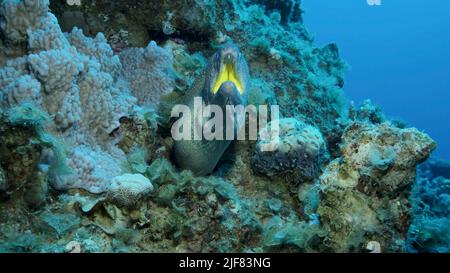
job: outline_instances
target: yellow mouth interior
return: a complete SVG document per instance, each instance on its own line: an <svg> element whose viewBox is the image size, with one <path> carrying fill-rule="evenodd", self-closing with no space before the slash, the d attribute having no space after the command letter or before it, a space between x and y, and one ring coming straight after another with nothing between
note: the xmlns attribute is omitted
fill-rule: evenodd
<svg viewBox="0 0 450 273"><path fill-rule="evenodd" d="M213 93L216 94L222 84L223 83L228 81L234 83L236 87L240 94L244 93L243 92L243 88L241 83L238 79L236 71L233 65L231 64L225 64L225 67L222 69L217 78L213 88Z"/></svg>

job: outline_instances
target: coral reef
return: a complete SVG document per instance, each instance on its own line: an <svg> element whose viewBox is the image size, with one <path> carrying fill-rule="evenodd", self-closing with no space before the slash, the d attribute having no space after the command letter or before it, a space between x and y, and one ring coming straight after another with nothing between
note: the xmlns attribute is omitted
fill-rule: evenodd
<svg viewBox="0 0 450 273"><path fill-rule="evenodd" d="M128 87L128 83L118 56L114 54L102 33L98 33L95 38L86 37L80 29L75 28L69 33L63 34L53 14L48 12L48 1L5 1L2 5L1 14L3 15L2 28L6 41L10 43L10 47L20 47L19 43L27 43L25 56L8 58L5 66L0 70L0 86L5 107L12 106L24 102L31 102L45 109L54 122L49 128L51 132L64 138L67 146L74 146L68 153L68 164L72 170L71 174L54 176L52 183L56 189L82 188L96 193L105 191L112 178L121 174L120 166L125 157L124 153L114 145L119 139L110 137L111 133L120 127L120 118L129 116L137 106L136 100L145 102L145 98L133 97ZM168 92L170 80L169 75L163 73L167 67L167 61L158 61L169 57L168 53L151 42L147 50L150 59L155 57L149 71L142 70L141 74L133 72L139 79L158 79L167 84L163 86L157 84L150 90L138 90L135 86L132 93L141 94L155 94ZM22 21L16 19L20 17L28 18ZM138 88L148 88L141 84ZM130 79L137 83L136 79Z"/></svg>
<svg viewBox="0 0 450 273"><path fill-rule="evenodd" d="M450 196L449 163L445 161L435 159L431 159L420 166L417 180L413 187L411 196L412 210L412 222L408 232L408 251L415 252L435 252L448 253L450 250L450 238L449 234L450 220L449 198Z"/></svg>
<svg viewBox="0 0 450 273"><path fill-rule="evenodd" d="M380 243L383 252L401 251L404 246L402 240L406 235L408 229L410 218L408 199L405 195L408 187L414 181L416 172L416 165L424 161L437 145L431 138L415 129L398 129L387 123L376 125L365 123L353 123L344 131L342 147L342 158L335 159L329 164L320 178L320 202L317 212L328 233L328 243L332 249L339 252L356 251L361 251L369 241L376 241Z"/></svg>
<svg viewBox="0 0 450 273"><path fill-rule="evenodd" d="M382 122L386 121L386 119L380 108L372 104L371 100L366 100L362 102L362 103L356 110L353 104L352 104L350 108L349 115L350 119L361 122L366 122L376 124L382 123Z"/></svg>
<svg viewBox="0 0 450 273"><path fill-rule="evenodd" d="M5 191L7 188L8 187L7 182L6 174L2 167L0 165L0 191Z"/></svg>
<svg viewBox="0 0 450 273"><path fill-rule="evenodd" d="M158 47L153 40L146 48L128 48L120 53L120 59L123 66L124 76L128 80L132 92L138 99L138 103L141 105L149 105L156 106L159 102L161 95L167 94L173 91L173 86L172 79L170 75L172 63L172 58L171 51Z"/></svg>
<svg viewBox="0 0 450 273"><path fill-rule="evenodd" d="M435 178L440 176L445 178L450 179L450 162L434 158L430 158L428 161L423 164L419 165L420 176L423 177L427 178L431 180Z"/></svg>
<svg viewBox="0 0 450 273"><path fill-rule="evenodd" d="M421 165L416 180L416 166L426 160L437 145L426 134L389 119L368 100L358 107L347 103L343 95L345 63L340 59L338 47L334 43L318 49L302 22L302 11L299 0L163 1L81 1L81 6L70 6L63 1L33 0L4 0L0 9L0 252L368 252L448 252L449 188L450 171L446 164L430 161ZM174 144L170 134L170 110L174 104L182 102L186 93L200 76L209 56L230 40L239 47L250 68L248 104L280 106L280 139L274 151L266 152L263 148L271 144L263 139L233 142L225 152L211 175L199 176L176 167L171 156ZM272 122L259 134L270 133Z"/></svg>
<svg viewBox="0 0 450 273"><path fill-rule="evenodd" d="M12 199L21 199L16 196L22 196L29 207L36 208L40 207L45 201L48 188L48 177L53 175L64 174L67 170L65 163L64 151L60 143L57 139L45 132L44 127L48 120L47 114L27 103L25 103L8 109L0 118L0 133L1 153L0 160L2 167L2 176L1 191L4 191ZM42 160L45 154L52 154L52 159L49 161Z"/></svg>
<svg viewBox="0 0 450 273"><path fill-rule="evenodd" d="M153 186L149 179L144 176L140 174L122 174L124 175L117 176L113 178L111 184L108 188L107 198L119 206L133 206L138 201L153 190Z"/></svg>
<svg viewBox="0 0 450 273"><path fill-rule="evenodd" d="M222 43L231 40L238 44L252 69L252 79L266 87L266 96L275 98L270 102L277 102L280 106L283 116L296 118L319 127L327 142L328 149L336 150L339 137L347 121L346 103L342 92L344 64L340 58L337 46L333 44L317 49L313 44L313 39L301 23L301 10L299 1L284 1L275 8L275 1L246 1L242 0L224 1L212 1L208 0L183 2L175 1L132 1L119 4L103 0L96 2L92 5L85 3L78 7L70 7L83 14L93 35L98 32L117 33L122 29L127 29L129 33L130 46L145 47L150 40L150 36L144 40L132 38L136 36L145 37L141 32L152 33L152 39L163 42L171 40L181 43L186 43L189 50L196 51L201 50L209 56ZM59 17L69 8L64 3L52 2L52 8Z"/></svg>

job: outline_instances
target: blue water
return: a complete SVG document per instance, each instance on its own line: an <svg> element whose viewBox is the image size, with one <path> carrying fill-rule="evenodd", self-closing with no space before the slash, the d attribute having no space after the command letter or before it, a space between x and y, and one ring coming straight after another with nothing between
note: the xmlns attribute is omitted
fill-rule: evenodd
<svg viewBox="0 0 450 273"><path fill-rule="evenodd" d="M303 0L303 6L305 10L304 21L309 30L315 35L317 44L322 45L332 42L338 43L342 56L350 66L346 75L345 88L346 96L357 103L368 98L381 107L389 117L399 118L426 132L438 142L438 148L433 155L450 160L450 1L444 0L381 0L381 6L369 6L365 0Z"/></svg>

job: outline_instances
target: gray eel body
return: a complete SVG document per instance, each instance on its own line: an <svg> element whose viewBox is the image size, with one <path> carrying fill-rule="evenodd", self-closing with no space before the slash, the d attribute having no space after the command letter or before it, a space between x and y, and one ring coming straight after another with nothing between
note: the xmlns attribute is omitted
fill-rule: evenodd
<svg viewBox="0 0 450 273"><path fill-rule="evenodd" d="M192 88L186 93L184 102L194 114L194 97L201 97L205 105L216 104L222 109L225 117L225 109L226 105L241 105L245 106L247 101L247 93L249 76L247 63L237 47L233 44L227 44L215 53L211 58L207 67L196 80ZM174 159L181 168L190 170L197 175L206 175L212 172L225 151L230 144L232 140L207 140L203 138L200 140L184 140L174 141ZM221 81L219 75L224 72L229 73L226 69L231 70L235 73L235 80L229 81L225 80L223 84L217 84L217 80ZM194 118L191 114L191 124L194 124ZM191 126L191 134L193 136L194 126ZM202 120L206 123L206 118Z"/></svg>

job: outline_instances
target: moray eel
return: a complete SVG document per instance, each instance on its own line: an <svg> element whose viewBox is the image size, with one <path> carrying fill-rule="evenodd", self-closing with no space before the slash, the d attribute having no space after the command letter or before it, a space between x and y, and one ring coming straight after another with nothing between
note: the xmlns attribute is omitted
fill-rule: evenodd
<svg viewBox="0 0 450 273"><path fill-rule="evenodd" d="M186 93L185 97L184 104L188 106L192 113L194 109L194 97L201 97L203 101L203 105L216 105L220 107L224 114L224 126L226 121L226 105L241 105L246 106L249 80L249 71L247 63L243 55L235 44L229 43L218 50L209 60L207 67L195 81L192 88ZM196 175L206 175L211 173L214 169L224 152L230 144L232 140L208 140L203 138L200 140L182 140L174 141L174 159L181 168L190 170ZM235 120L235 126L234 137L239 129ZM194 126L192 126L191 135L193 135ZM194 117L191 117L191 122L194 122ZM224 139L225 139L225 128L224 131Z"/></svg>

